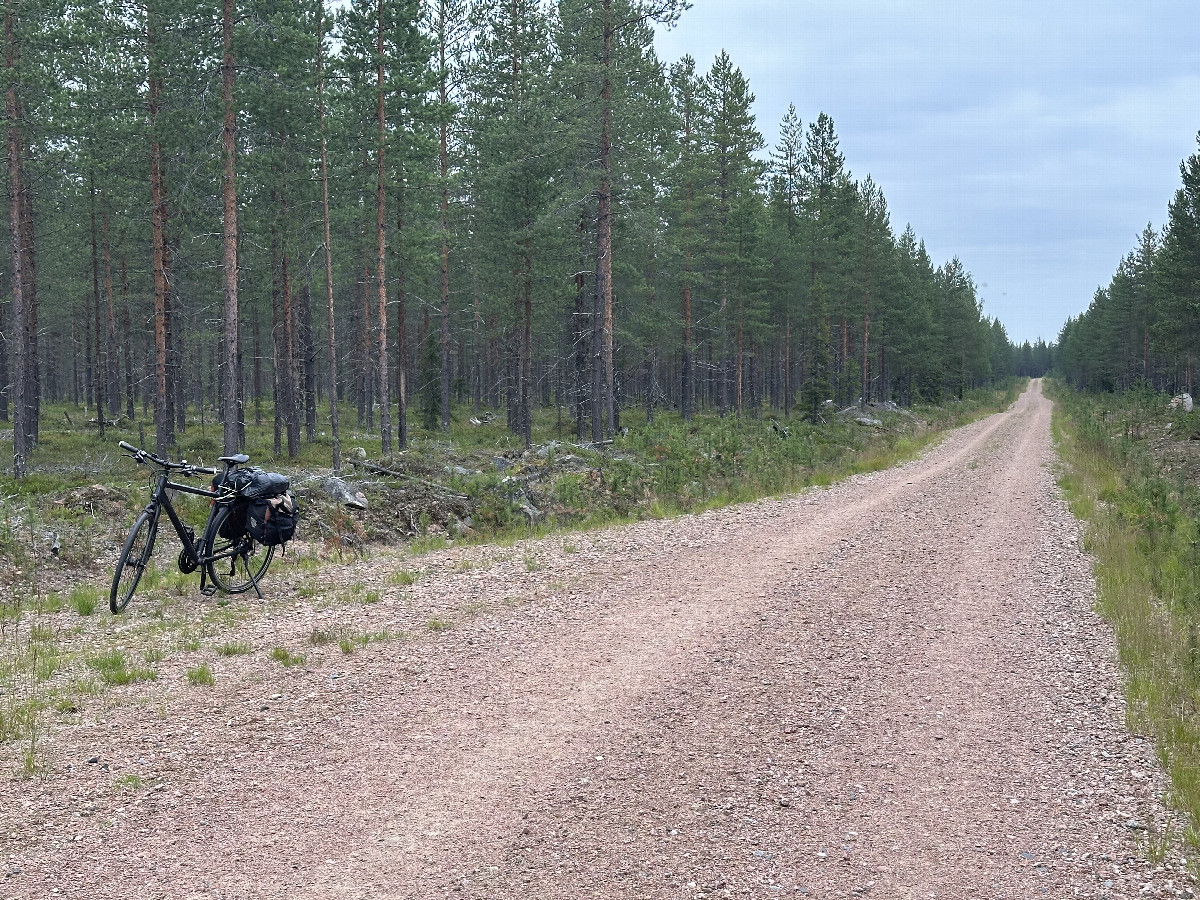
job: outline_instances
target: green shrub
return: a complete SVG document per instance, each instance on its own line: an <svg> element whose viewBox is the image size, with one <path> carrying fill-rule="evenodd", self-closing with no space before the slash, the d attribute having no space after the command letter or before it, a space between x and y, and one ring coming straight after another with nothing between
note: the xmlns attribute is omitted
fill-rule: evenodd
<svg viewBox="0 0 1200 900"><path fill-rule="evenodd" d="M91 616L94 612L99 599L95 590L87 585L79 585L72 589L69 599L69 604L79 615L84 617Z"/></svg>
<svg viewBox="0 0 1200 900"><path fill-rule="evenodd" d="M194 686L212 686L214 683L214 676L210 667L205 664L187 669L187 677L190 683Z"/></svg>
<svg viewBox="0 0 1200 900"><path fill-rule="evenodd" d="M306 660L305 656L301 654L294 654L282 647L275 647L269 652L269 657L286 667L296 666L305 664Z"/></svg>

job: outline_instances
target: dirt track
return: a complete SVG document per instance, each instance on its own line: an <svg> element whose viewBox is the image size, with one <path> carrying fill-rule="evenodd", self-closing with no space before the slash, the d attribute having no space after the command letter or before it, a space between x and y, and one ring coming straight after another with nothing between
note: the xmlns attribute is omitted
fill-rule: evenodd
<svg viewBox="0 0 1200 900"><path fill-rule="evenodd" d="M1149 859L1166 823L1163 779L1149 743L1128 734L1110 631L1092 611L1091 569L1053 482L1049 405L1036 382L1011 411L959 430L918 462L807 495L516 547L451 549L419 563L430 571L412 588L382 586L397 561L389 556L313 576L380 585L380 603L326 607L305 600L241 627L253 654L225 659L207 649L167 660L157 683L118 690L79 725L47 738L52 770L37 780L0 782L0 896L334 898L1042 897L1192 896L1175 854ZM334 646L306 649L308 665L286 669L265 656L272 646L300 647L313 630L333 626L410 632L345 656ZM217 672L215 688L191 687L183 672L203 659Z"/></svg>

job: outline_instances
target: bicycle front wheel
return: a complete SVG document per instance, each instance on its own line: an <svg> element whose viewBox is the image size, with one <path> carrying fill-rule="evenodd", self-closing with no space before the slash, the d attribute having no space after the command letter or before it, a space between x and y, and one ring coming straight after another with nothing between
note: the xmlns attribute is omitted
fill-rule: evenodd
<svg viewBox="0 0 1200 900"><path fill-rule="evenodd" d="M145 569L149 562L153 548L155 533L155 523L154 518L149 511L143 511L136 520L126 540L117 564L110 592L110 609L114 614L119 613L125 609L134 593Z"/></svg>
<svg viewBox="0 0 1200 900"><path fill-rule="evenodd" d="M220 534L226 520L234 511L228 506L217 512L210 524L205 549L209 560L206 565L209 578L220 591L231 594L238 594L252 589L266 573L274 554L275 546L263 546L255 541L245 532L235 538L224 538Z"/></svg>

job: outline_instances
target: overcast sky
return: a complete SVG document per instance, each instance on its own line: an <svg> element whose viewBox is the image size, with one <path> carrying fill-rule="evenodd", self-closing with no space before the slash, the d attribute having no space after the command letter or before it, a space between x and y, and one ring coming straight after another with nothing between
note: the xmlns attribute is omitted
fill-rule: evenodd
<svg viewBox="0 0 1200 900"><path fill-rule="evenodd" d="M1000 318L1014 341L1056 338L1064 319L1085 309L1097 288L1105 285L1146 224L1162 227L1168 203L1180 184L1179 163L1197 150L1200 110L1200 4L1159 0L1043 0L890 2L886 0L696 0L675 29L657 35L658 54L669 63L690 52L704 71L724 47L752 85L759 128L772 147L789 102L807 125L822 110L833 118L848 168L856 179L871 174L885 192L897 234L910 222L937 264L957 255L978 284L986 314Z"/></svg>

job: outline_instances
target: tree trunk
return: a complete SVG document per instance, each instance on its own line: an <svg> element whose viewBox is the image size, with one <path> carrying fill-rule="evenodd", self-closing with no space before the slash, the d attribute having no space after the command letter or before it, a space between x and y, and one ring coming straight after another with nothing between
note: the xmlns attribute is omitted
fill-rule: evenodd
<svg viewBox="0 0 1200 900"><path fill-rule="evenodd" d="M330 421L332 444L332 468L335 473L341 469L341 456L338 401L338 355L336 337L331 249L327 149L325 126L325 111L323 99L324 0L319 0L318 27L317 75L319 126L321 135L320 150L320 175L321 181L326 310L327 314L327 359L329 383Z"/></svg>
<svg viewBox="0 0 1200 900"><path fill-rule="evenodd" d="M473 396L473 412L477 417L481 410L484 367L484 351L481 330L481 319L480 296L477 273L474 277L472 334L473 380L472 390Z"/></svg>
<svg viewBox="0 0 1200 900"><path fill-rule="evenodd" d="M286 362L283 352L281 337L282 330L281 299L282 293L280 281L278 234L273 228L270 236L271 258L271 288L273 371L273 450L276 457L281 456L283 451L284 418L286 406L283 381Z"/></svg>
<svg viewBox="0 0 1200 900"><path fill-rule="evenodd" d="M36 255L31 179L25 177L26 165L29 161L28 147L18 132L19 150L22 155L20 194L23 293L25 308L26 339L24 374L26 381L25 399L27 410L26 421L30 445L35 446L39 440L40 403L41 395L38 346L39 314L35 261ZM18 125L24 120L19 96L17 102L17 115Z"/></svg>
<svg viewBox="0 0 1200 900"><path fill-rule="evenodd" d="M785 418L790 415L791 391L791 324L789 311L785 318L785 331L783 353L783 401L782 405Z"/></svg>
<svg viewBox="0 0 1200 900"><path fill-rule="evenodd" d="M295 330L290 277L290 256L284 242L281 255L281 297L280 318L276 332L277 350L276 359L282 358L282 368L279 374L281 382L288 457L294 459L300 455L300 427L297 398ZM285 222L287 218L286 202L283 208Z"/></svg>
<svg viewBox="0 0 1200 900"><path fill-rule="evenodd" d="M97 284L93 299L93 314L94 366L92 375L94 392L94 406L96 413L98 432L99 438L103 441L105 437L105 409L106 405L105 388L105 374L106 368L102 351L101 304L99 291ZM93 256L95 253L95 239L93 235Z"/></svg>
<svg viewBox="0 0 1200 900"><path fill-rule="evenodd" d="M737 314L737 319L735 353L735 414L740 418L743 412L744 366L743 348L744 344L743 311L743 303L740 291L739 292Z"/></svg>
<svg viewBox="0 0 1200 900"><path fill-rule="evenodd" d="M527 230L523 248L522 313L522 323L521 348L519 364L521 368L519 377L521 404L521 434L527 447L531 446L532 421L532 257L531 240Z"/></svg>
<svg viewBox="0 0 1200 900"><path fill-rule="evenodd" d="M384 0L377 0L377 126L378 130L377 159L376 232L376 262L378 347L377 376L380 411L381 453L386 456L392 452L392 441L389 390L389 369L386 267L386 242L385 225L386 203L386 167L385 156L386 138L385 89L383 51Z"/></svg>
<svg viewBox="0 0 1200 900"><path fill-rule="evenodd" d="M135 413L134 406L134 381L132 367L132 354L131 323L129 309L129 292L126 260L122 258L121 262L122 284L122 317L123 349L125 376L125 400L126 416L132 421Z"/></svg>
<svg viewBox="0 0 1200 900"><path fill-rule="evenodd" d="M300 342L300 355L299 364L302 369L302 386L305 434L307 440L311 442L316 440L316 393L315 356L310 283L306 281L301 291L299 318Z"/></svg>
<svg viewBox="0 0 1200 900"><path fill-rule="evenodd" d="M600 179L598 197L596 272L596 327L599 331L598 358L593 366L593 412L592 435L596 443L606 437L605 417L608 431L612 429L614 412L612 253L612 194L611 171L612 89L611 59L614 28L612 20L612 0L603 0L603 34L601 55L602 101L599 157Z"/></svg>
<svg viewBox="0 0 1200 900"><path fill-rule="evenodd" d="M224 453L232 454L241 449L239 437L240 379L239 363L240 331L238 289L238 219L236 183L236 117L234 105L235 61L233 50L233 28L234 0L223 0L222 35L223 128L222 132L223 170L223 271L224 277L222 391Z"/></svg>
<svg viewBox="0 0 1200 900"><path fill-rule="evenodd" d="M0 422L9 422L9 395L10 391L9 372L9 354L8 350L11 334L5 327L3 304L0 304Z"/></svg>
<svg viewBox="0 0 1200 900"><path fill-rule="evenodd" d="M584 307L585 273L581 271L575 274L575 300L572 332L574 351L574 387L573 396L577 438L581 440L585 439L586 398L587 394L586 387L588 381L587 368L587 340L588 332Z"/></svg>
<svg viewBox="0 0 1200 900"><path fill-rule="evenodd" d="M869 314L866 304L864 307L863 326L862 345L862 384L861 403L865 404L870 401L868 396L870 381L870 363L868 337L869 335Z"/></svg>
<svg viewBox="0 0 1200 900"><path fill-rule="evenodd" d="M12 329L13 365L13 475L19 480L26 475L27 458L30 449L27 395L27 347L28 319L22 274L24 267L23 229L21 220L22 162L21 140L15 76L16 39L13 3L7 6L5 20L5 65L8 76L6 95L8 174L8 185L10 209L10 232L12 259L12 283L13 313Z"/></svg>
<svg viewBox="0 0 1200 900"><path fill-rule="evenodd" d="M407 349L408 345L407 334L407 297L403 270L397 284L397 402L398 406L397 423L398 446L401 450L406 449L408 444L407 415L408 394L407 389Z"/></svg>
<svg viewBox="0 0 1200 900"><path fill-rule="evenodd" d="M450 401L451 367L450 342L449 260L450 256L448 216L449 207L448 160L448 134L449 124L446 118L448 106L448 74L446 56L447 45L445 0L443 0L440 19L441 31L438 44L439 58L439 99L441 106L439 126L439 161L441 177L439 211L439 228L441 239L440 304L441 331L440 336L441 362L440 385L441 427L444 432L450 432Z"/></svg>
<svg viewBox="0 0 1200 900"><path fill-rule="evenodd" d="M253 319L252 330L253 356L252 381L251 387L253 395L255 426L262 426L262 399L263 393L262 372L261 340L259 319L256 315Z"/></svg>
<svg viewBox="0 0 1200 900"><path fill-rule="evenodd" d="M152 257L154 298L154 363L156 452L163 457L174 443L173 419L168 408L168 317L167 253L165 233L166 204L161 165L161 146L156 131L162 85L157 56L153 16L147 16L147 43L149 51L148 108L151 133L150 156Z"/></svg>
<svg viewBox="0 0 1200 900"><path fill-rule="evenodd" d="M110 411L115 417L121 414L121 398L116 317L110 233L110 218L106 208L102 215L104 300L106 380L105 393Z"/></svg>

